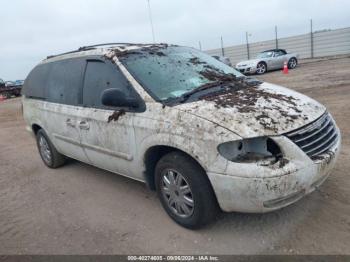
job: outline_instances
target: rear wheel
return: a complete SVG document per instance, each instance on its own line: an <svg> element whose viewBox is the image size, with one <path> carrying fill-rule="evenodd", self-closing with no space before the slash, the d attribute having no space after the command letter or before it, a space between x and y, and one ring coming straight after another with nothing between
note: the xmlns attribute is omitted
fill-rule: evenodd
<svg viewBox="0 0 350 262"><path fill-rule="evenodd" d="M260 62L257 64L257 68L256 73L259 74L263 74L267 71L267 67L265 63L264 62Z"/></svg>
<svg viewBox="0 0 350 262"><path fill-rule="evenodd" d="M37 139L37 144L40 155L42 159L46 166L50 168L57 168L61 166L65 163L66 158L56 150L56 149L49 139L44 130L40 129L37 133L36 137Z"/></svg>
<svg viewBox="0 0 350 262"><path fill-rule="evenodd" d="M158 196L161 202L163 207L171 218L177 223L187 228L193 229L198 228L207 224L214 220L219 210L215 195L212 189L210 182L202 168L192 159L186 155L180 152L171 152L160 159L156 166L155 176Z"/></svg>
<svg viewBox="0 0 350 262"><path fill-rule="evenodd" d="M293 69L296 68L297 64L297 59L296 58L293 58L289 59L288 63L288 67L289 69Z"/></svg>

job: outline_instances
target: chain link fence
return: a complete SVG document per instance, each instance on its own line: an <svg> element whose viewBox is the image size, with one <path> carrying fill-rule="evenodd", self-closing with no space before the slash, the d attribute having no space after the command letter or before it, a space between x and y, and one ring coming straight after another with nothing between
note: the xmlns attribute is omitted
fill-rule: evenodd
<svg viewBox="0 0 350 262"><path fill-rule="evenodd" d="M278 48L285 49L289 52L295 52L299 54L300 58L312 58L329 56L350 54L350 27L346 28L331 30L325 30L307 33L290 37L280 38L276 38L271 40L249 43L238 45L219 48L205 51L209 54L214 55L225 56L229 58L233 64L234 64L240 61L254 58L259 52L270 49ZM248 34L247 39L248 41Z"/></svg>

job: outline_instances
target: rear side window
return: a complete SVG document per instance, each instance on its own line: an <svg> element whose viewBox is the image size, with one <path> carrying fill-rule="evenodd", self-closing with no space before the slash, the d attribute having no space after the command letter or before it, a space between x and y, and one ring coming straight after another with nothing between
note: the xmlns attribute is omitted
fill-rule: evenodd
<svg viewBox="0 0 350 262"><path fill-rule="evenodd" d="M59 61L51 63L51 68L48 79L47 84L47 100L51 102L72 105L78 105L80 100L81 92L82 81L82 77L84 65L84 59L68 59L66 60Z"/></svg>
<svg viewBox="0 0 350 262"><path fill-rule="evenodd" d="M48 75L50 71L50 64L42 64L37 66L30 72L30 73L26 79L23 88L22 93L27 97L39 99L46 99L46 88Z"/></svg>
<svg viewBox="0 0 350 262"><path fill-rule="evenodd" d="M23 89L23 94L28 97L38 99L42 99L51 102L72 105L76 105L81 103L81 96L82 78L85 60L80 58L73 58L64 60L42 64L35 67L26 79Z"/></svg>
<svg viewBox="0 0 350 262"><path fill-rule="evenodd" d="M135 94L128 81L120 71L117 67L108 62L106 63L97 60L95 61L88 61L85 73L84 85L83 90L83 102L84 106L90 107L103 108L107 108L101 104L101 96L104 90L112 88L117 88L122 91L129 97Z"/></svg>

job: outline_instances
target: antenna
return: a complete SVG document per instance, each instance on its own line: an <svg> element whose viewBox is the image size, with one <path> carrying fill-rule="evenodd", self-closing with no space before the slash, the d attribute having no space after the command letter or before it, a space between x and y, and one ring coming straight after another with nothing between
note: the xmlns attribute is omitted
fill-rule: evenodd
<svg viewBox="0 0 350 262"><path fill-rule="evenodd" d="M153 43L155 43L155 36L153 24L152 15L151 9L150 0L147 0L148 6L149 16L150 22L152 33Z"/></svg>

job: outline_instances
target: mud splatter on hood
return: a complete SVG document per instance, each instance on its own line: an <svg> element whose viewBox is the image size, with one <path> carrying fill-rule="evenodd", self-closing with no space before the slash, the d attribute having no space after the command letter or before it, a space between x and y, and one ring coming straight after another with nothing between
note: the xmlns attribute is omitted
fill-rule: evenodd
<svg viewBox="0 0 350 262"><path fill-rule="evenodd" d="M197 116L208 120L232 131L244 138L269 135L279 135L293 130L303 126L315 120L325 112L326 108L314 100L301 94L286 88L267 83L263 83L256 87L249 87L239 90L228 90L224 92L203 96L199 101L176 106L177 109Z"/></svg>

